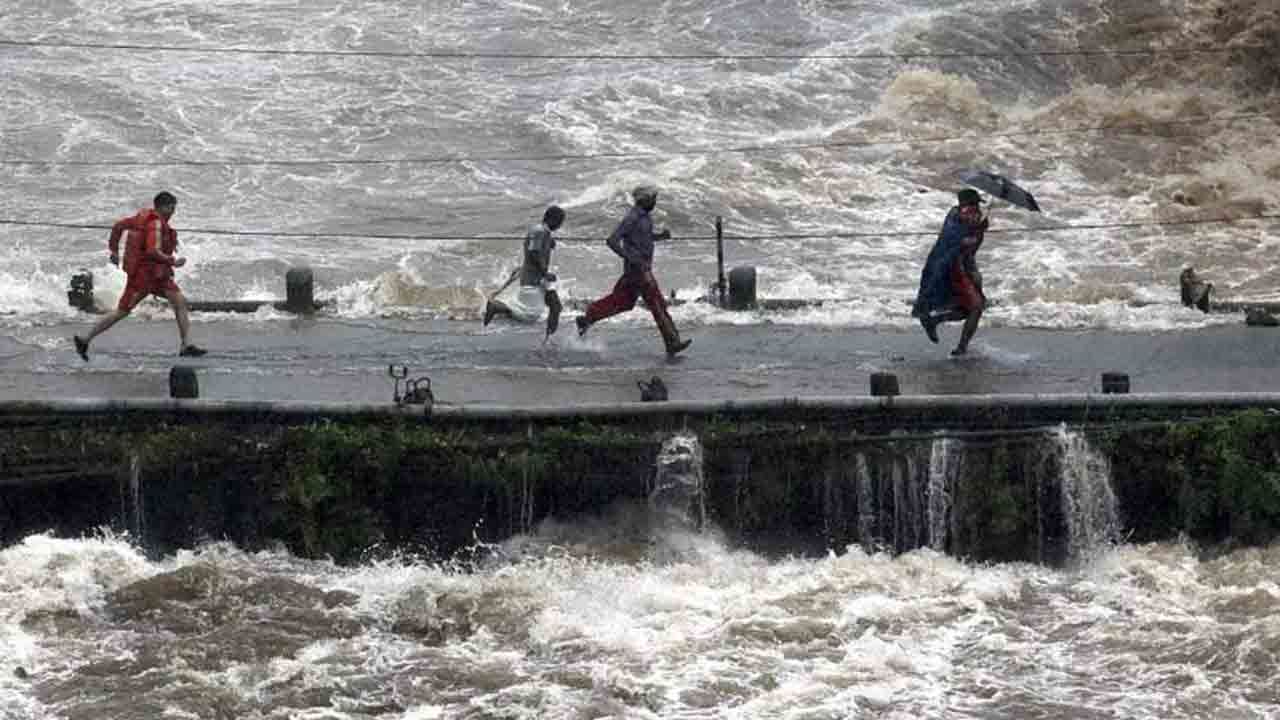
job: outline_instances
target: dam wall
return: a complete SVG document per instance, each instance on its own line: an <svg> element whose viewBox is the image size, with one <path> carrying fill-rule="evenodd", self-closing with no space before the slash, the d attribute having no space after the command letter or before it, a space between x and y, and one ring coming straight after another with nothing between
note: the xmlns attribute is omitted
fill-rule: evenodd
<svg viewBox="0 0 1280 720"><path fill-rule="evenodd" d="M21 402L0 404L0 543L43 531L71 537L104 529L128 533L153 554L225 539L248 549L283 545L297 555L353 562L400 551L440 561L473 556L516 536L539 533L549 522L611 521L630 533L653 511L664 444L677 435L697 444L699 527L744 547L771 554L841 552L852 544L893 553L926 547L974 561L1070 562L1101 544L1186 538L1207 547L1269 543L1280 528L1280 395L1044 395L781 398L738 403L630 403L565 408L376 404L248 403L184 400Z"/></svg>

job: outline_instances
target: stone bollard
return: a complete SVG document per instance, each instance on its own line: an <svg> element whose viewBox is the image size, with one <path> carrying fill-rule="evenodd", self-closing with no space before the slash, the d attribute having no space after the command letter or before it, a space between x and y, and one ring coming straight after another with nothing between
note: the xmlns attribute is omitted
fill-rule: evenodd
<svg viewBox="0 0 1280 720"><path fill-rule="evenodd" d="M314 280L312 270L308 267L295 267L286 272L286 299L284 307L286 311L297 313L313 313L315 309L314 298Z"/></svg>
<svg viewBox="0 0 1280 720"><path fill-rule="evenodd" d="M757 272L754 266L735 267L729 272L728 281L729 290L728 297L728 303L729 309L738 310L746 310L755 308L757 304Z"/></svg>
<svg viewBox="0 0 1280 720"><path fill-rule="evenodd" d="M169 379L170 397L176 399L195 399L199 397L198 383L195 368L187 366L175 366L171 368Z"/></svg>
<svg viewBox="0 0 1280 720"><path fill-rule="evenodd" d="M1245 313L1245 325L1253 327L1275 327L1280 326L1280 318L1262 309L1256 308L1246 308Z"/></svg>
<svg viewBox="0 0 1280 720"><path fill-rule="evenodd" d="M1210 311L1213 284L1200 279L1192 267L1187 267L1180 273L1180 289L1181 301L1184 306L1197 308L1206 313Z"/></svg>
<svg viewBox="0 0 1280 720"><path fill-rule="evenodd" d="M870 375L870 392L872 396L896 396L900 394L899 385L897 376L891 373L877 372Z"/></svg>
<svg viewBox="0 0 1280 720"><path fill-rule="evenodd" d="M1102 390L1103 394L1128 394L1130 390L1130 380L1128 374L1119 372L1104 372L1101 377L1102 381Z"/></svg>
<svg viewBox="0 0 1280 720"><path fill-rule="evenodd" d="M95 308L93 274L85 269L79 269L71 278L67 294L69 305L84 312L93 312Z"/></svg>

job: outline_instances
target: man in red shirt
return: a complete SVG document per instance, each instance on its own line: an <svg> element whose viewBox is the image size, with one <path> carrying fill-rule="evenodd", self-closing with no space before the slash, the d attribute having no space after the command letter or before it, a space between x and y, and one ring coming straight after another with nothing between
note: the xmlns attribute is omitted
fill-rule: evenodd
<svg viewBox="0 0 1280 720"><path fill-rule="evenodd" d="M177 198L166 190L155 195L153 209L143 209L133 216L121 219L114 224L109 240L110 263L121 266L119 247L121 236L127 231L122 269L127 273L127 283L116 308L101 319L84 338L78 335L73 337L77 353L87 362L90 342L129 314L137 304L151 294L166 298L173 307L180 335L180 356L195 357L204 355L207 351L189 342L189 314L185 298L174 281L174 269L185 265L186 259L176 256L177 233L168 224L176 209Z"/></svg>

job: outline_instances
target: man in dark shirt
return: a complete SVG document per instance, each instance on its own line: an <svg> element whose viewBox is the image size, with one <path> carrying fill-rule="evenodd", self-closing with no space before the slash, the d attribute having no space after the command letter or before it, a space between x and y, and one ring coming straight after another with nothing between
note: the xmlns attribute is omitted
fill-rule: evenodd
<svg viewBox="0 0 1280 720"><path fill-rule="evenodd" d="M623 272L611 293L591 304L577 320L579 334L584 336L591 324L634 308L638 298L642 297L653 316L664 341L667 354L673 356L690 346L691 340L682 340L676 327L668 312L666 302L652 272L652 266L655 242L670 239L669 231L663 230L655 234L650 213L656 205L658 193L654 187L641 186L633 189L632 196L635 204L606 242L612 251L623 259Z"/></svg>
<svg viewBox="0 0 1280 720"><path fill-rule="evenodd" d="M523 288L541 288L548 313L546 333L548 337L557 329L562 306L554 286L557 276L549 271L551 255L556 243L553 234L565 221L565 213L562 208L552 205L544 213L542 222L529 228L523 246L523 260L521 268L512 274L512 278L486 301L483 324L487 326L497 314L514 316L512 309L495 297L503 291L518 277Z"/></svg>

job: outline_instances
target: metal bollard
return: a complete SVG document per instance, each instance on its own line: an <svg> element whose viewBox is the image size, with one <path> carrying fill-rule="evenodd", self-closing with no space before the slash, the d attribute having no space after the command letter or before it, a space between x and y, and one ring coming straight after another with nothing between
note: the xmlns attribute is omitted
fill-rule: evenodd
<svg viewBox="0 0 1280 720"><path fill-rule="evenodd" d="M176 399L195 399L199 397L199 388L195 368L187 366L173 366L170 371L169 380L170 397Z"/></svg>
<svg viewBox="0 0 1280 720"><path fill-rule="evenodd" d="M870 379L870 392L872 396L896 396L900 394L899 385L897 376L891 373L876 372L871 374Z"/></svg>
<svg viewBox="0 0 1280 720"><path fill-rule="evenodd" d="M728 286L724 266L723 223L723 218L718 215L715 219L716 246L717 248L717 281L716 285L717 293L717 306L722 309L726 308Z"/></svg>
<svg viewBox="0 0 1280 720"><path fill-rule="evenodd" d="M1130 382L1128 374L1119 372L1104 372L1101 377L1103 394L1128 394L1130 390Z"/></svg>
<svg viewBox="0 0 1280 720"><path fill-rule="evenodd" d="M432 417L434 402L434 394L432 390L430 378L425 376L409 380L409 372L407 366L388 365L388 375L394 379L393 401L398 405L420 404L424 406L424 416L428 418ZM400 391L401 380L405 385L405 391L403 396Z"/></svg>

